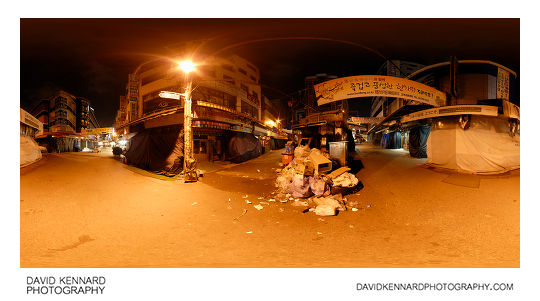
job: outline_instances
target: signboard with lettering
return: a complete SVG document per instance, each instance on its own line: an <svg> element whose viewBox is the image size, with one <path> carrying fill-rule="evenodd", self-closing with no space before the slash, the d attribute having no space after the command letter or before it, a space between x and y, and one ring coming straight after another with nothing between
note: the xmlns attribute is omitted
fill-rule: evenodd
<svg viewBox="0 0 540 301"><path fill-rule="evenodd" d="M181 93L166 91L162 91L159 93L159 97L164 98L166 98L180 100L180 99L182 95Z"/></svg>
<svg viewBox="0 0 540 301"><path fill-rule="evenodd" d="M384 119L382 118L384 117L350 117L350 121L357 123L364 124L376 124Z"/></svg>
<svg viewBox="0 0 540 301"><path fill-rule="evenodd" d="M498 116L498 108L494 106L476 105L459 105L455 106L447 106L439 108L428 109L412 113L401 117L401 122L403 123L422 119L438 117L444 116L461 115L475 115L494 116Z"/></svg>
<svg viewBox="0 0 540 301"><path fill-rule="evenodd" d="M394 97L417 101L438 107L444 105L446 100L446 94L432 87L407 79L397 77L377 75L361 75L359 76L353 76L335 79L318 84L314 86L315 92L318 99L318 105L323 105L332 102L351 98L380 96L383 97Z"/></svg>
<svg viewBox="0 0 540 301"><path fill-rule="evenodd" d="M81 132L84 135L93 135L108 134L112 134L114 131L113 127L107 127L105 128L98 128L86 129L82 129Z"/></svg>
<svg viewBox="0 0 540 301"><path fill-rule="evenodd" d="M509 98L509 79L510 73L507 71L499 67L498 70L497 79L496 98L499 99L508 100Z"/></svg>

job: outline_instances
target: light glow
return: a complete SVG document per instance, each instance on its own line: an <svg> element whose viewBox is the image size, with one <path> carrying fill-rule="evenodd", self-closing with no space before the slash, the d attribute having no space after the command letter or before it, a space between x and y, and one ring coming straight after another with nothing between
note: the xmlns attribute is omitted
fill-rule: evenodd
<svg viewBox="0 0 540 301"><path fill-rule="evenodd" d="M183 61L179 63L179 70L180 68L183 72L188 73L194 70L195 70L195 64L192 62L188 60L187 61Z"/></svg>

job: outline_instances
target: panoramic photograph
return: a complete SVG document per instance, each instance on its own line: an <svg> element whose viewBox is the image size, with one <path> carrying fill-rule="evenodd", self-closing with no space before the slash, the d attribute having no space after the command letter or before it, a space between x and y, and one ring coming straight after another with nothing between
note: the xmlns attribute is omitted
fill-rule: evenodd
<svg viewBox="0 0 540 301"><path fill-rule="evenodd" d="M113 19L20 18L20 268L520 268L520 19L453 19L244 18Z"/></svg>

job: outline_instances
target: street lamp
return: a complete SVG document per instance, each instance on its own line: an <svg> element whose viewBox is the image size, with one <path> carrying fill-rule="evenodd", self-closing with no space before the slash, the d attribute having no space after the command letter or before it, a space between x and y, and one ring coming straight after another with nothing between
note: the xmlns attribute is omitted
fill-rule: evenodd
<svg viewBox="0 0 540 301"><path fill-rule="evenodd" d="M190 61L184 61L179 63L179 68L184 72L186 85L184 96L184 167L184 182L195 182L199 179L196 170L196 161L193 154L193 145L192 122L192 102L191 97L192 85L192 81L189 73L195 69L195 64Z"/></svg>

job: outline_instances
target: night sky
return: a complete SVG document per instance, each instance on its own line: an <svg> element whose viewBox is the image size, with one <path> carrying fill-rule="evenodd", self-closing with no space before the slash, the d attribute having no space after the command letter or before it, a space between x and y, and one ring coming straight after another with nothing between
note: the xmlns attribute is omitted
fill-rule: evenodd
<svg viewBox="0 0 540 301"><path fill-rule="evenodd" d="M55 90L62 89L77 96L87 97L92 103L101 126L111 126L119 105L119 96L124 94L128 73L133 71L138 64L157 55L172 55L170 50L183 41L206 40L204 51L211 53L217 52L221 55L238 54L259 67L261 71L261 83L274 89L263 88L263 93L270 98L278 98L304 88L304 76L325 73L340 76L375 74L384 60L381 56L364 48L336 41L341 40L360 44L375 50L387 58L407 60L424 64L429 64L447 61L452 54L461 59L481 59L494 61L512 69L519 74L520 19L21 19L20 25L21 39L21 108L29 110L42 97L50 96ZM335 40L272 40L278 37L309 37ZM261 42L241 44L256 39L269 39ZM240 46L221 51L225 48L236 44Z"/></svg>

